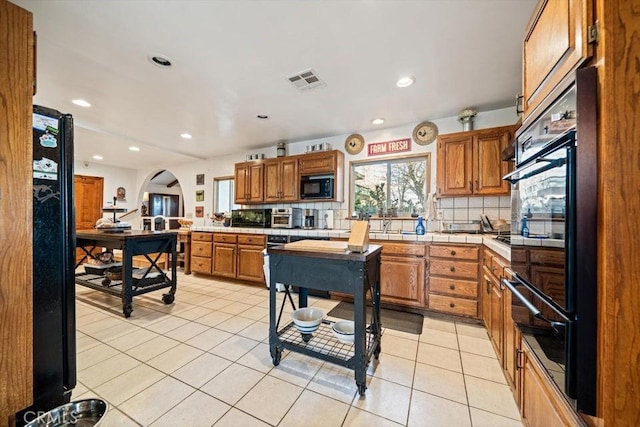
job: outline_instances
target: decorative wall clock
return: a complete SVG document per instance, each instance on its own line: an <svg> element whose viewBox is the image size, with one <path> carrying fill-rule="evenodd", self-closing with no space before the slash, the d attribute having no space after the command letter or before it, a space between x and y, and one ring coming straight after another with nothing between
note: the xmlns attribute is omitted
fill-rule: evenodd
<svg viewBox="0 0 640 427"><path fill-rule="evenodd" d="M413 133L413 139L417 144L422 145L426 145L430 144L435 141L438 135L438 130L437 126L433 122L425 121L420 123L414 128Z"/></svg>
<svg viewBox="0 0 640 427"><path fill-rule="evenodd" d="M360 153L364 147L364 138L359 134L353 134L348 136L345 142L345 149L349 154L354 155Z"/></svg>

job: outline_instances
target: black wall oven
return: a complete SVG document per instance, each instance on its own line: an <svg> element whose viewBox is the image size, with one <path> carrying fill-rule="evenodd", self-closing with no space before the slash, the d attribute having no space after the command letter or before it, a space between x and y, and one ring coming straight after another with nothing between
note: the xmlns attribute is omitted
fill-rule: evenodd
<svg viewBox="0 0 640 427"><path fill-rule="evenodd" d="M596 151L596 69L589 67L577 71L573 80L564 83L542 114L524 124L516 137L516 169L504 178L512 183L511 266L514 278L502 281L513 293L512 311L515 322L519 325L522 335L552 379L576 410L595 416L596 404L597 333L596 222L596 184L597 174Z"/></svg>

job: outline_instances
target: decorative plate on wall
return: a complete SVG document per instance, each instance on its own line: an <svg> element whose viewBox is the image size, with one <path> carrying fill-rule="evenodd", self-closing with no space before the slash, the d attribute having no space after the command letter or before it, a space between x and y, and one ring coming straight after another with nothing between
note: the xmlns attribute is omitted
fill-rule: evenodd
<svg viewBox="0 0 640 427"><path fill-rule="evenodd" d="M426 145L430 144L435 141L438 135L438 130L437 126L433 122L425 121L420 123L414 128L413 133L413 139L417 144L422 145Z"/></svg>
<svg viewBox="0 0 640 427"><path fill-rule="evenodd" d="M348 136L345 142L345 149L349 154L353 155L357 154L363 150L364 146L364 138L359 134L353 134Z"/></svg>

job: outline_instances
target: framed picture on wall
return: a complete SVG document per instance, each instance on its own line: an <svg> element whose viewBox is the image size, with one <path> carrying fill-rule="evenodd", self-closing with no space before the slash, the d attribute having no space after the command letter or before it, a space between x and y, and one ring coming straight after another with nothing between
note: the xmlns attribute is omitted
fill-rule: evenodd
<svg viewBox="0 0 640 427"><path fill-rule="evenodd" d="M196 185L204 185L205 175L203 174L197 174L196 177Z"/></svg>
<svg viewBox="0 0 640 427"><path fill-rule="evenodd" d="M196 201L204 201L204 190L197 190L196 193Z"/></svg>
<svg viewBox="0 0 640 427"><path fill-rule="evenodd" d="M204 207L202 206L196 206L195 209L195 216L199 218L202 218L204 215Z"/></svg>

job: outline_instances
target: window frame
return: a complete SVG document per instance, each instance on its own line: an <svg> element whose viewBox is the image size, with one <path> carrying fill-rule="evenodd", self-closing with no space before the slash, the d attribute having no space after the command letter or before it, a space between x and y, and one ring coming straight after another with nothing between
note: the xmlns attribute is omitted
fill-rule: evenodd
<svg viewBox="0 0 640 427"><path fill-rule="evenodd" d="M212 209L213 213L218 213L227 212L227 210L225 209L221 211L219 210L219 206L217 206L218 202L218 187L220 181L231 181L233 185L233 194L230 195L231 208L230 212L237 206L234 201L235 199L235 178L232 174L231 176L222 176L213 178L213 204Z"/></svg>
<svg viewBox="0 0 640 427"><path fill-rule="evenodd" d="M425 160L425 184L424 191L425 199L423 203L427 202L426 198L429 194L431 187L431 182L432 178L431 173L431 153L427 152L428 153L415 153L391 157L375 158L371 158L349 161L349 212L351 213L355 212L354 166L370 164L379 164L386 163L386 164L406 161L411 160ZM389 192L386 188L387 200L389 197ZM426 210L426 205L422 207ZM377 217L376 215L372 215L372 217Z"/></svg>

